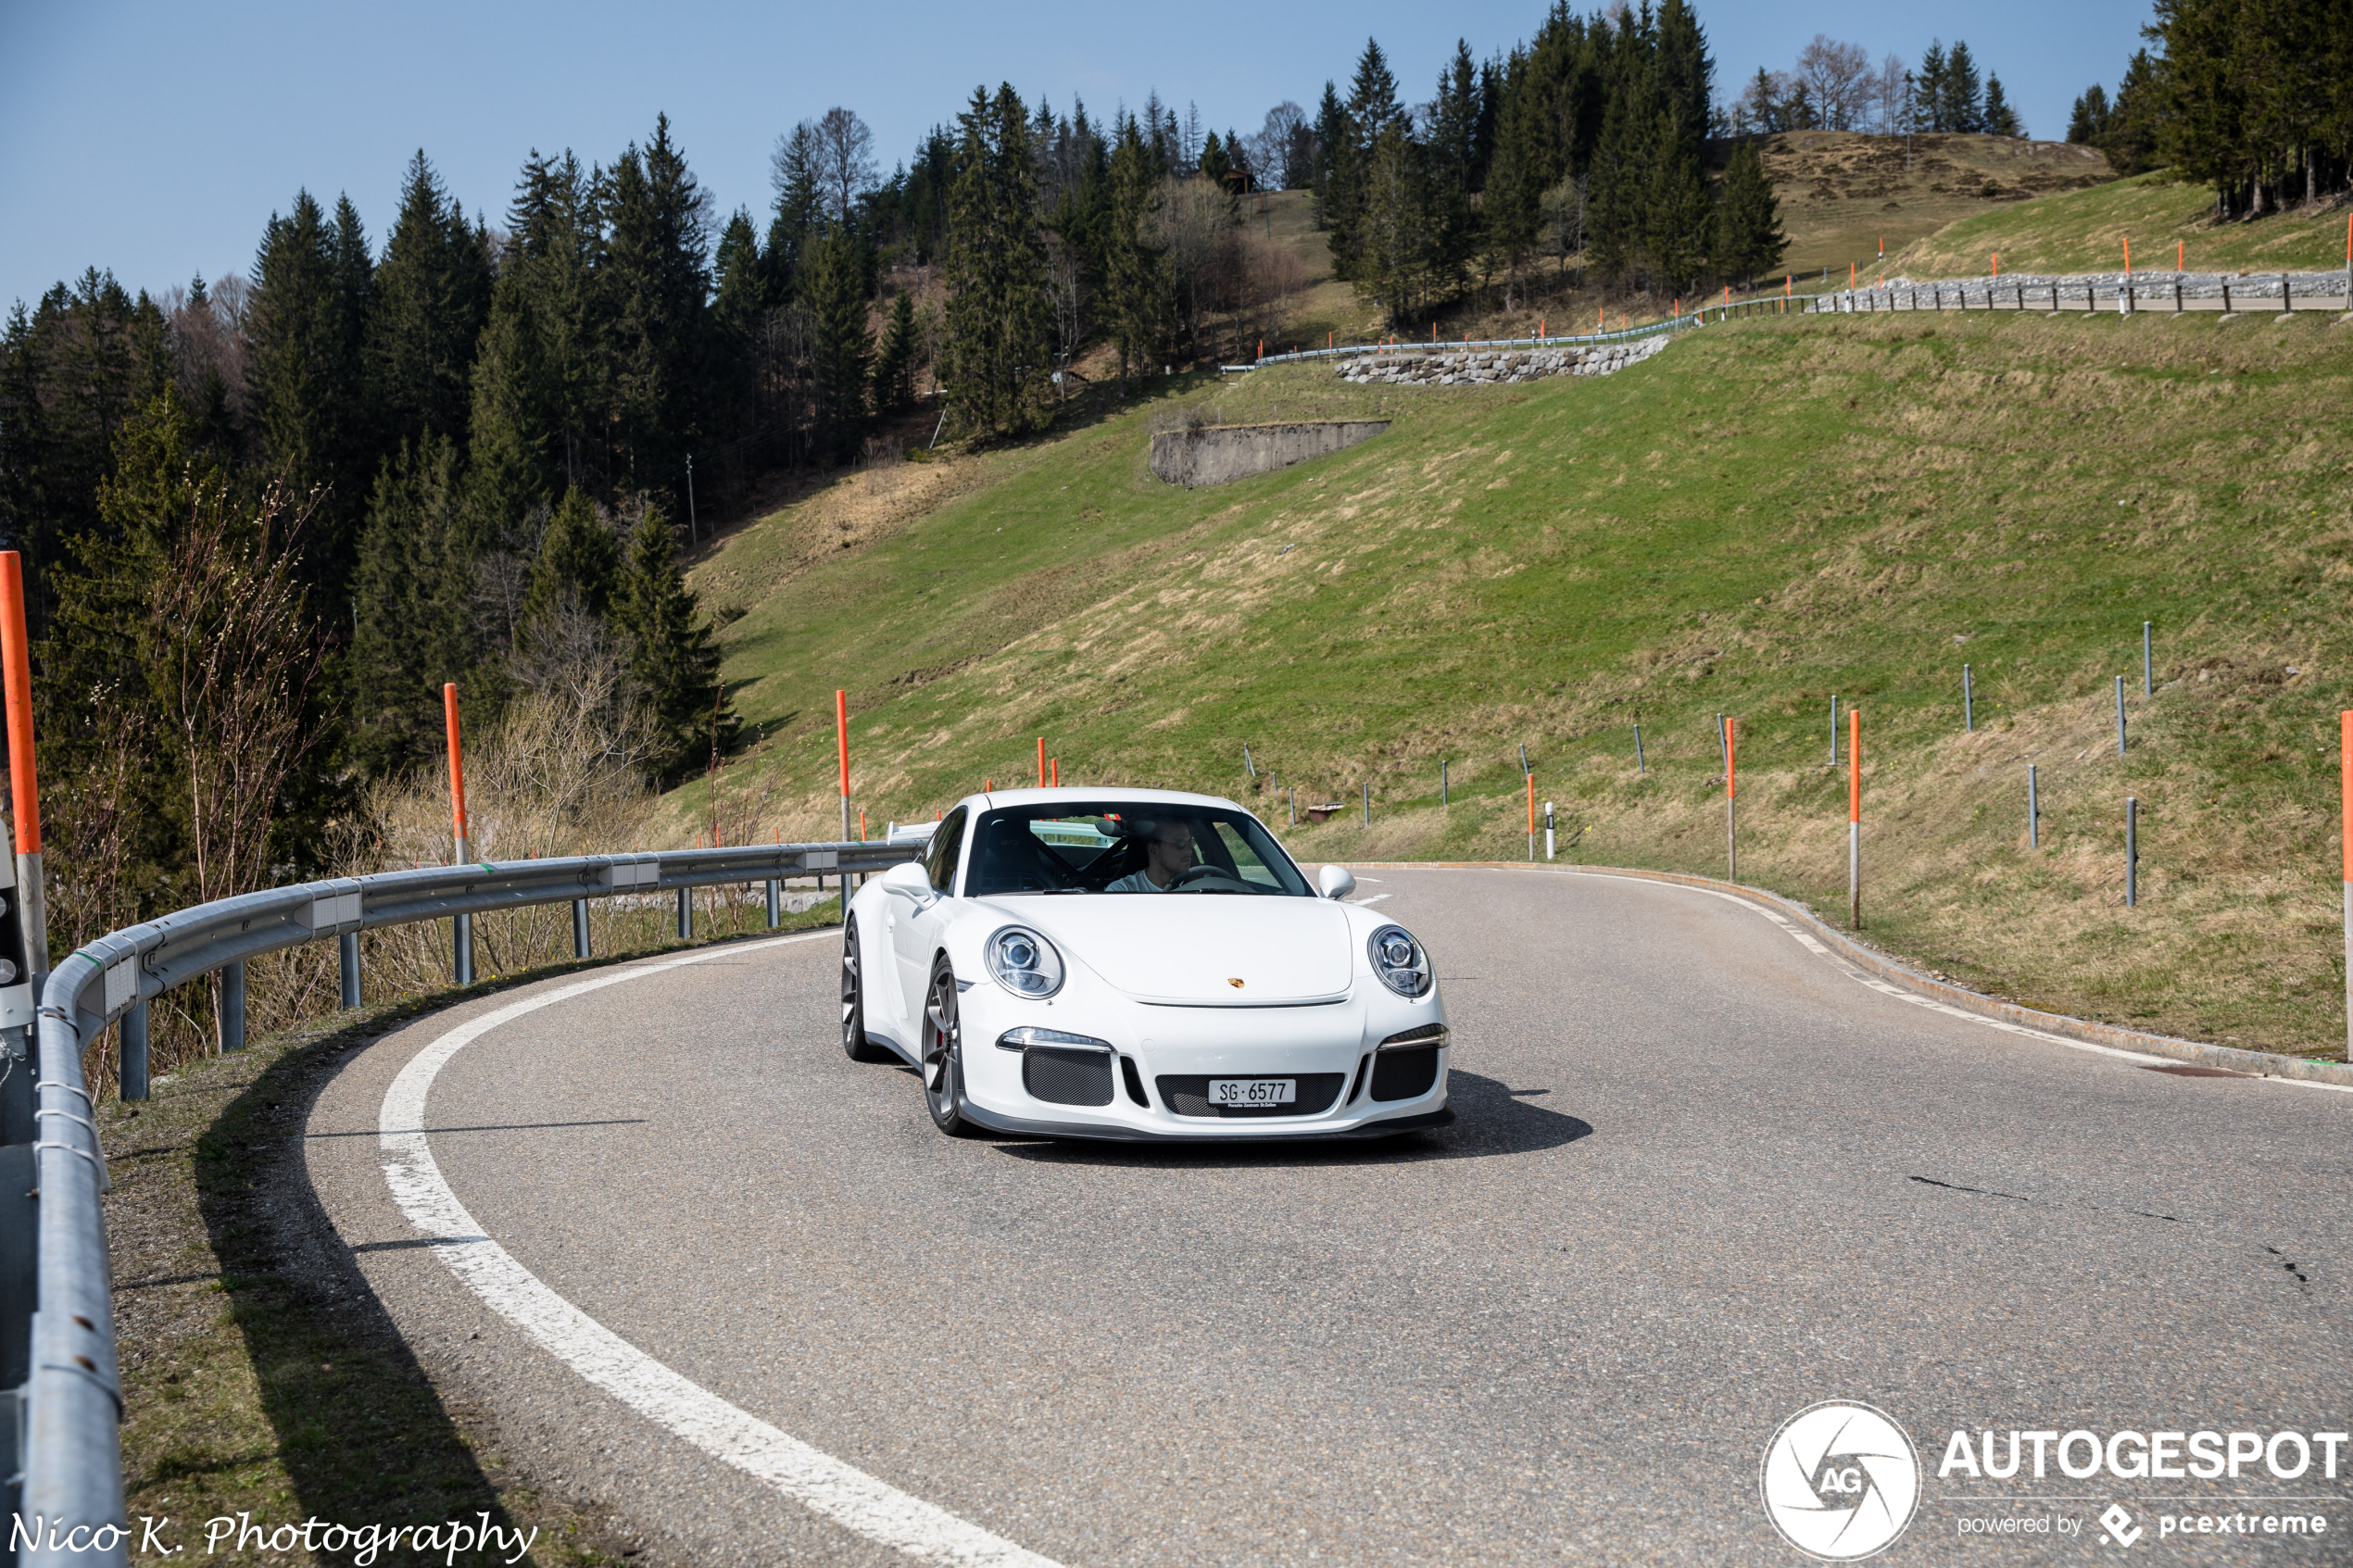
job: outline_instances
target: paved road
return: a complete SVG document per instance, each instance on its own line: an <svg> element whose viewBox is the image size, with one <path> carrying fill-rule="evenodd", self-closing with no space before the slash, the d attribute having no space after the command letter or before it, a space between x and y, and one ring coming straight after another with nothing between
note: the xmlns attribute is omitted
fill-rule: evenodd
<svg viewBox="0 0 2353 1568"><path fill-rule="evenodd" d="M1921 1449L1923 1500L1889 1562L2108 1560L2095 1515L2120 1499L2150 1549L2191 1562L2353 1560L2353 1451L2292 1483L2251 1466L2233 1483L1937 1477L1953 1429L2328 1431L2353 1422L2353 1095L2270 1081L2181 1075L1939 1014L1870 988L1745 904L1687 888L1568 873L1378 871L1359 888L1430 943L1455 1021L1454 1128L1386 1147L1163 1150L939 1137L906 1071L848 1063L835 1041L835 940L736 948L513 1017L447 1056L425 1099L426 1141L451 1194L519 1267L635 1349L752 1419L971 1525L1063 1564L1794 1562L1758 1502L1759 1459L1779 1424L1815 1400L1859 1399L1887 1411ZM390 1197L377 1131L388 1088L426 1047L528 991L436 1014L353 1057L313 1110L309 1167L324 1206L429 1368L497 1413L511 1450L555 1485L598 1493L640 1523L654 1560L879 1564L910 1559L702 1451L591 1384L462 1283ZM2161 1510L2322 1514L2326 1537L2159 1539ZM2073 1521L2082 1534L1960 1538L1962 1518ZM2158 1503L2194 1492L2322 1501Z"/></svg>

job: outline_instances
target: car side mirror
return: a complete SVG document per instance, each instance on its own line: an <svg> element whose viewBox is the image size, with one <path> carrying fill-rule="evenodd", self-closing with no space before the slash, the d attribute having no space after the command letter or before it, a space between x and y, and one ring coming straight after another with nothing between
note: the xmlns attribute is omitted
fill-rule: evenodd
<svg viewBox="0 0 2353 1568"><path fill-rule="evenodd" d="M937 897L937 891L929 883L927 872L920 861L907 861L893 867L882 875L879 882L887 891L907 896L919 904L928 904Z"/></svg>
<svg viewBox="0 0 2353 1568"><path fill-rule="evenodd" d="M1322 897L1331 899L1342 898L1356 888L1356 882L1352 872L1345 867L1327 864L1321 869L1318 878L1319 890Z"/></svg>

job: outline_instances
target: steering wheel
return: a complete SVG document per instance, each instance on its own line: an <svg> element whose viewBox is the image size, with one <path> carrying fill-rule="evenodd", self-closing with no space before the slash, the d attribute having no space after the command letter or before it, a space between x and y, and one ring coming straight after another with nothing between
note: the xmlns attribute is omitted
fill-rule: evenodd
<svg viewBox="0 0 2353 1568"><path fill-rule="evenodd" d="M1203 863L1190 868L1179 873L1170 885L1172 891L1197 884L1213 879L1235 881L1223 868L1212 863Z"/></svg>

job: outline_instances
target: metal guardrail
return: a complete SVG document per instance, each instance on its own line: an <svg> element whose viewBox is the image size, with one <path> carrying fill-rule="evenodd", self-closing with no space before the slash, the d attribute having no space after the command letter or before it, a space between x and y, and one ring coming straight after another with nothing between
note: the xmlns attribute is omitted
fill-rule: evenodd
<svg viewBox="0 0 2353 1568"><path fill-rule="evenodd" d="M1387 355L1456 353L1483 348L1529 348L1550 349L1607 344L1657 335L1700 324L1707 312L1725 312L1726 306L1707 306L1689 315L1675 316L1614 332L1588 334L1481 340L1443 340L1427 344L1403 342L1382 345L1353 345L1265 356L1249 365L1220 365L1221 371L1243 371L1276 364Z"/></svg>
<svg viewBox="0 0 2353 1568"><path fill-rule="evenodd" d="M671 890L680 893L679 935L691 936L689 888L766 881L770 928L779 923L779 884L786 877L863 874L918 858L922 844L840 843L716 848L422 868L265 890L191 908L99 937L57 964L44 990L38 1021L34 1162L38 1219L30 1368L15 1436L21 1460L20 1527L10 1544L25 1564L125 1564L129 1558L119 1435L122 1406L100 1196L109 1187L91 1094L82 1076L82 1050L103 1029L170 990L218 970L224 973L223 1046L243 1045L243 965L254 958L316 941L341 939L345 1006L357 1006L360 931L565 901L575 904L575 953L585 958L586 900Z"/></svg>

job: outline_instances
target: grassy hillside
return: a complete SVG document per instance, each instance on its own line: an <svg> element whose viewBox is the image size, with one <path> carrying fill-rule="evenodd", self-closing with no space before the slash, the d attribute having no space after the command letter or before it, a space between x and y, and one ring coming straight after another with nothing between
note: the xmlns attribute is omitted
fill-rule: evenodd
<svg viewBox="0 0 2353 1568"><path fill-rule="evenodd" d="M849 688L857 793L872 822L925 816L986 780L1027 780L1040 734L1070 780L1168 784L1236 794L1283 823L1268 771L1313 803L1375 797L1375 820L1285 830L1302 858L1523 855L1521 742L1580 859L1721 872L1723 804L1714 715L1741 716L1743 878L1843 909L1844 785L1827 766L1830 694L1865 710L1869 921L1877 939L1970 983L2036 1004L2246 1045L2328 1050L2342 1041L2333 714L2353 696L2353 646L2340 607L2353 571L2352 337L2331 318L1766 320L1704 329L1631 372L1504 389L1377 392L1303 368L1180 385L1031 447L951 461L908 482L962 493L838 545L794 553L871 481L863 475L733 535L698 578L751 606L724 634L736 701L764 736L726 771L722 795L734 834L824 835L834 818L831 691ZM1170 490L1144 469L1149 421L1186 399L1214 402L1229 420L1380 411L1397 419L1388 434L1333 458L1211 491ZM2125 795L2141 798L2142 906L2120 906ZM2111 677L2133 675L2131 756L2114 756ZM2025 848L2024 768L2042 768L2045 847ZM2141 621L2155 621L2159 693L2138 696ZM1978 732L1959 733L1962 661L1975 667ZM1640 718L1651 770L1635 774L1629 726ZM700 785L681 793L681 811L708 821ZM1440 759L1452 760L1453 803L1438 804Z"/></svg>
<svg viewBox="0 0 2353 1568"><path fill-rule="evenodd" d="M2192 270L2329 270L2345 266L2347 212L2342 206L2316 213L2292 212L2223 225L2212 223L2213 194L2160 171L2087 189L1998 207L1955 221L1892 257L1890 269L1922 278L1984 275L1997 252L2004 269L2021 271L2120 270L2128 238L2136 270L2171 270L2178 253Z"/></svg>
<svg viewBox="0 0 2353 1568"><path fill-rule="evenodd" d="M2104 155L2089 146L1977 135L1929 133L1909 138L1823 131L1778 133L1764 140L1763 157L1791 243L1783 266L1803 282L1810 273L1818 284L1826 269L1843 283L1851 262L1870 275L1883 241L1888 257L1959 220L2022 210L2021 200L2102 185L2115 179Z"/></svg>

